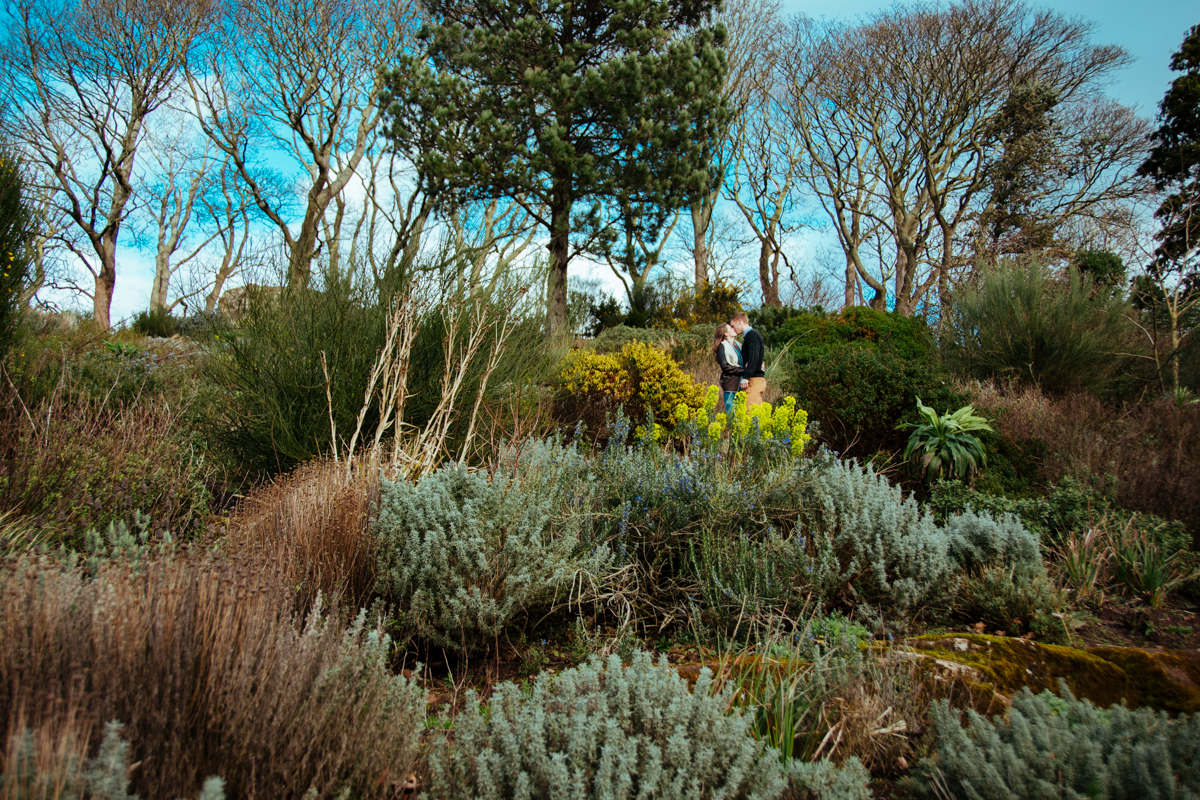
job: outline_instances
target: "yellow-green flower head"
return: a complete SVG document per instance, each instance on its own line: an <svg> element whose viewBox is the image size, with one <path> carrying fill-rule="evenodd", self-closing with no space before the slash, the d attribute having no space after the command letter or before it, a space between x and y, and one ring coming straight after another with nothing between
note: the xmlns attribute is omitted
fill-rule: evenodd
<svg viewBox="0 0 1200 800"><path fill-rule="evenodd" d="M708 426L707 431L708 436L711 441L715 442L719 440L724 429L724 421L718 422L714 421Z"/></svg>
<svg viewBox="0 0 1200 800"><path fill-rule="evenodd" d="M681 423L686 420L691 416L691 412L687 405L681 402L682 403L677 404L674 410L674 417L677 423Z"/></svg>
<svg viewBox="0 0 1200 800"><path fill-rule="evenodd" d="M703 404L703 410L707 413L711 413L715 410L720 398L720 389L714 385L710 385L706 393Z"/></svg>

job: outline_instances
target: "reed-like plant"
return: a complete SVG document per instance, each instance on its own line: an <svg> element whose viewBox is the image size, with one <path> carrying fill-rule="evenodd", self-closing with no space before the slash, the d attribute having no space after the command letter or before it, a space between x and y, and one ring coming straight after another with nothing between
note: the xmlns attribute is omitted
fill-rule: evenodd
<svg viewBox="0 0 1200 800"><path fill-rule="evenodd" d="M1173 590L1194 577L1186 562L1186 554L1182 552L1168 553L1159 544L1152 542L1142 531L1137 531L1114 545L1114 576L1125 591L1144 602L1152 609L1161 608Z"/></svg>

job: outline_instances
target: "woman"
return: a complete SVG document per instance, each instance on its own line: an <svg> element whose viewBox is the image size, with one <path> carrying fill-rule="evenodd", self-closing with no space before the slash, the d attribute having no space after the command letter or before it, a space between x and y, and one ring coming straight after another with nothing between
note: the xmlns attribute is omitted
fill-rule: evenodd
<svg viewBox="0 0 1200 800"><path fill-rule="evenodd" d="M725 322L717 326L712 347L714 358L720 370L719 385L723 392L724 408L726 413L732 413L734 395L738 391L743 372L741 353L735 341L737 334L733 327Z"/></svg>

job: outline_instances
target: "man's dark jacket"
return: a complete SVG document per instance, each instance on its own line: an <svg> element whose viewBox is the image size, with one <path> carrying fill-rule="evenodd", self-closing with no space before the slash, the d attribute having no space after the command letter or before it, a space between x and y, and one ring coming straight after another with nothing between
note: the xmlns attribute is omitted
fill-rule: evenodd
<svg viewBox="0 0 1200 800"><path fill-rule="evenodd" d="M756 329L749 328L744 332L742 348L743 372L742 377L746 379L756 378L765 378L765 373L763 368L764 348L764 341L762 336Z"/></svg>

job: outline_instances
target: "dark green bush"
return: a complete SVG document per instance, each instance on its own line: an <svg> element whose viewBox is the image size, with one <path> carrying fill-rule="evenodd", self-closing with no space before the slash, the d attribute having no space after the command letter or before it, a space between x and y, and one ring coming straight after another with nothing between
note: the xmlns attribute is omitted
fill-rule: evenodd
<svg viewBox="0 0 1200 800"><path fill-rule="evenodd" d="M1047 267L1036 263L999 266L985 275L979 284L960 290L948 315L949 331L943 350L948 363L963 374L983 379L1008 378L1039 386L1044 392L1059 395L1078 389L1099 390L1121 362L1117 354L1125 350L1123 339L1128 324L1125 318L1128 305L1113 288L1100 287L1072 266L1064 277L1057 276Z"/></svg>
<svg viewBox="0 0 1200 800"><path fill-rule="evenodd" d="M917 421L916 401L918 397L940 413L966 405L969 398L952 387L936 359L930 356L908 358L891 348L876 348L845 344L824 350L795 365L795 376L785 391L796 396L801 406L809 410L810 418L819 424L818 435L821 441L839 453L870 454L880 450L900 451L908 437L907 432L895 429L902 421Z"/></svg>
<svg viewBox="0 0 1200 800"><path fill-rule="evenodd" d="M24 182L17 161L4 149L0 147L0 362L5 358L16 334L22 311L21 294L29 275L30 263L29 242L33 233L31 217L24 196Z"/></svg>
<svg viewBox="0 0 1200 800"><path fill-rule="evenodd" d="M1101 710L1086 700L1077 701L1063 684L1060 698L1048 691L1035 696L1027 688L1014 698L1006 719L990 719L968 710L965 725L961 724L959 714L944 701L934 708L933 725L936 736L936 757L922 761L919 773L923 778L911 783L927 798L957 797L963 800L1024 800L1031 798L1102 798L1106 800L1170 800L1196 797L1200 790L1200 714L1172 719L1165 713L1144 709L1132 711L1120 705Z"/></svg>
<svg viewBox="0 0 1200 800"><path fill-rule="evenodd" d="M782 323L773 337L780 344L788 343L793 356L800 364L829 355L833 351L843 346L850 346L891 353L902 359L925 359L935 352L933 338L924 320L917 317L906 317L894 312L884 312L866 307L851 307L836 315L819 312L803 312L792 316Z"/></svg>
<svg viewBox="0 0 1200 800"><path fill-rule="evenodd" d="M147 311L139 312L134 318L130 326L132 330L147 336L166 338L172 337L178 333L180 321L167 310L162 308L153 308Z"/></svg>

